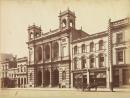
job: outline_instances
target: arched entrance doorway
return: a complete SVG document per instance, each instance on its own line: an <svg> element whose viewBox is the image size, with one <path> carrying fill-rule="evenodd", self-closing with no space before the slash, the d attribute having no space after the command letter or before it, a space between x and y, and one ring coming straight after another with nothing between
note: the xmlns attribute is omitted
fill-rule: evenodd
<svg viewBox="0 0 130 98"><path fill-rule="evenodd" d="M37 85L40 86L42 85L42 72L40 71L38 71L38 75L37 78L38 76Z"/></svg>
<svg viewBox="0 0 130 98"><path fill-rule="evenodd" d="M52 87L55 87L59 85L59 73L58 69L54 69L56 70L52 70Z"/></svg>
<svg viewBox="0 0 130 98"><path fill-rule="evenodd" d="M45 88L47 86L49 86L50 82L50 74L49 70L45 70L43 74L44 76L44 84Z"/></svg>

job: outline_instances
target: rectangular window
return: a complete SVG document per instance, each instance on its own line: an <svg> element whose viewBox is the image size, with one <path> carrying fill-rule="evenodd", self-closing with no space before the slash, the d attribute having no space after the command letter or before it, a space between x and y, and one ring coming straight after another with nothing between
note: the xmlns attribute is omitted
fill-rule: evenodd
<svg viewBox="0 0 130 98"><path fill-rule="evenodd" d="M66 52L66 46L63 46L62 54L64 55L62 55L63 57L67 56L67 52L66 54L67 50Z"/></svg>
<svg viewBox="0 0 130 98"><path fill-rule="evenodd" d="M116 35L117 43L119 43L123 42L123 35L124 34L120 33Z"/></svg>
<svg viewBox="0 0 130 98"><path fill-rule="evenodd" d="M94 57L90 58L90 68L93 68L94 66L94 58L92 58Z"/></svg>
<svg viewBox="0 0 130 98"><path fill-rule="evenodd" d="M123 50L119 50L121 51L117 51L117 61L119 62L123 62Z"/></svg>

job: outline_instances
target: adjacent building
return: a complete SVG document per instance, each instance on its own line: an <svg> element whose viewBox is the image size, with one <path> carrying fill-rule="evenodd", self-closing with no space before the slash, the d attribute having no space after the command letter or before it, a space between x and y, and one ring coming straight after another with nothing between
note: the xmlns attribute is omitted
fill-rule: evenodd
<svg viewBox="0 0 130 98"><path fill-rule="evenodd" d="M125 85L130 85L130 40L129 34L130 28L129 20L128 18L120 20L111 22L111 20L109 21L108 30L94 34L89 35L83 38L77 39L72 41L72 48L73 52L72 53L72 68L73 84L71 84L75 87L77 87L81 86L81 84L85 82L85 83L90 84L94 82L95 81L97 82L99 86L109 88L111 85L111 81L114 87L121 87Z"/></svg>
<svg viewBox="0 0 130 98"><path fill-rule="evenodd" d="M27 87L27 64L28 62L27 57L20 58L16 59L17 58L12 56L14 55L6 55L8 54L0 56L2 57L1 66L1 87L3 88L7 87L8 88L20 87L21 88Z"/></svg>
<svg viewBox="0 0 130 98"><path fill-rule="evenodd" d="M18 58L17 61L17 74L16 72L17 78L17 87L23 88L27 87L27 79L28 81L27 76L27 67L28 61L27 57L21 57L23 58Z"/></svg>
<svg viewBox="0 0 130 98"><path fill-rule="evenodd" d="M9 87L15 87L16 85L16 80L17 82L16 77L16 70L17 70L16 66L16 62L15 57L12 56L14 55L8 54L1 54L1 66L0 64L1 68L1 86L2 88Z"/></svg>
<svg viewBox="0 0 130 98"><path fill-rule="evenodd" d="M112 34L112 51L113 67L113 82L114 86L119 87L130 85L130 22L129 18L125 18L127 19L124 19L112 22L110 20L110 31Z"/></svg>

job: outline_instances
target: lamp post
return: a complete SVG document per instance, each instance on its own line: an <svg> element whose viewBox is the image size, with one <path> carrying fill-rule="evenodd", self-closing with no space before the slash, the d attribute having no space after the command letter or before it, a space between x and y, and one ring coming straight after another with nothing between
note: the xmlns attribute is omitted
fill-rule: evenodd
<svg viewBox="0 0 130 98"><path fill-rule="evenodd" d="M110 83L109 86L110 84L109 88L110 86L110 91L113 91L113 68L112 70L113 61L112 48L112 38L111 25L111 19L109 19L108 33L108 58L109 72Z"/></svg>

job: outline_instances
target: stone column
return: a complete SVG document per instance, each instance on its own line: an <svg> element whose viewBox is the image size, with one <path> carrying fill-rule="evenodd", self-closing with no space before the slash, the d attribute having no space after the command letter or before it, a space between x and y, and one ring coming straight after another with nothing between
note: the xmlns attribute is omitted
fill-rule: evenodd
<svg viewBox="0 0 130 98"><path fill-rule="evenodd" d="M87 84L91 83L90 82L90 78L89 74L90 74L88 70L87 71Z"/></svg>
<svg viewBox="0 0 130 98"><path fill-rule="evenodd" d="M62 53L61 48L62 48L61 45L61 40L58 41L59 47L59 54L58 58L62 56L61 53Z"/></svg>
<svg viewBox="0 0 130 98"><path fill-rule="evenodd" d="M99 59L98 55L98 53L95 57L95 64L96 68L99 68L99 62L98 57Z"/></svg>
<svg viewBox="0 0 130 98"><path fill-rule="evenodd" d="M18 77L15 79L17 79L16 82L16 87L18 87Z"/></svg>
<svg viewBox="0 0 130 98"><path fill-rule="evenodd" d="M19 76L19 86L21 89L21 78Z"/></svg>
<svg viewBox="0 0 130 98"><path fill-rule="evenodd" d="M50 82L49 87L52 87L52 69L51 68L49 69L50 73Z"/></svg>
<svg viewBox="0 0 130 98"><path fill-rule="evenodd" d="M106 88L108 88L109 90L110 86L110 75L108 67L106 70Z"/></svg>
<svg viewBox="0 0 130 98"><path fill-rule="evenodd" d="M25 81L23 77L23 89L25 86L24 81Z"/></svg>
<svg viewBox="0 0 130 98"><path fill-rule="evenodd" d="M90 68L90 59L88 55L87 60L87 84L89 84L90 80L90 72L88 71Z"/></svg>
<svg viewBox="0 0 130 98"><path fill-rule="evenodd" d="M44 64L45 53L45 49L43 48L45 48L43 43L42 48L42 61Z"/></svg>
<svg viewBox="0 0 130 98"><path fill-rule="evenodd" d="M71 88L73 88L73 73L71 71Z"/></svg>
<svg viewBox="0 0 130 98"><path fill-rule="evenodd" d="M123 78L122 75L122 69L119 69L119 86L120 86L123 84L122 81L123 83L122 78Z"/></svg>
<svg viewBox="0 0 130 98"><path fill-rule="evenodd" d="M44 69L42 67L42 88L44 85Z"/></svg>

